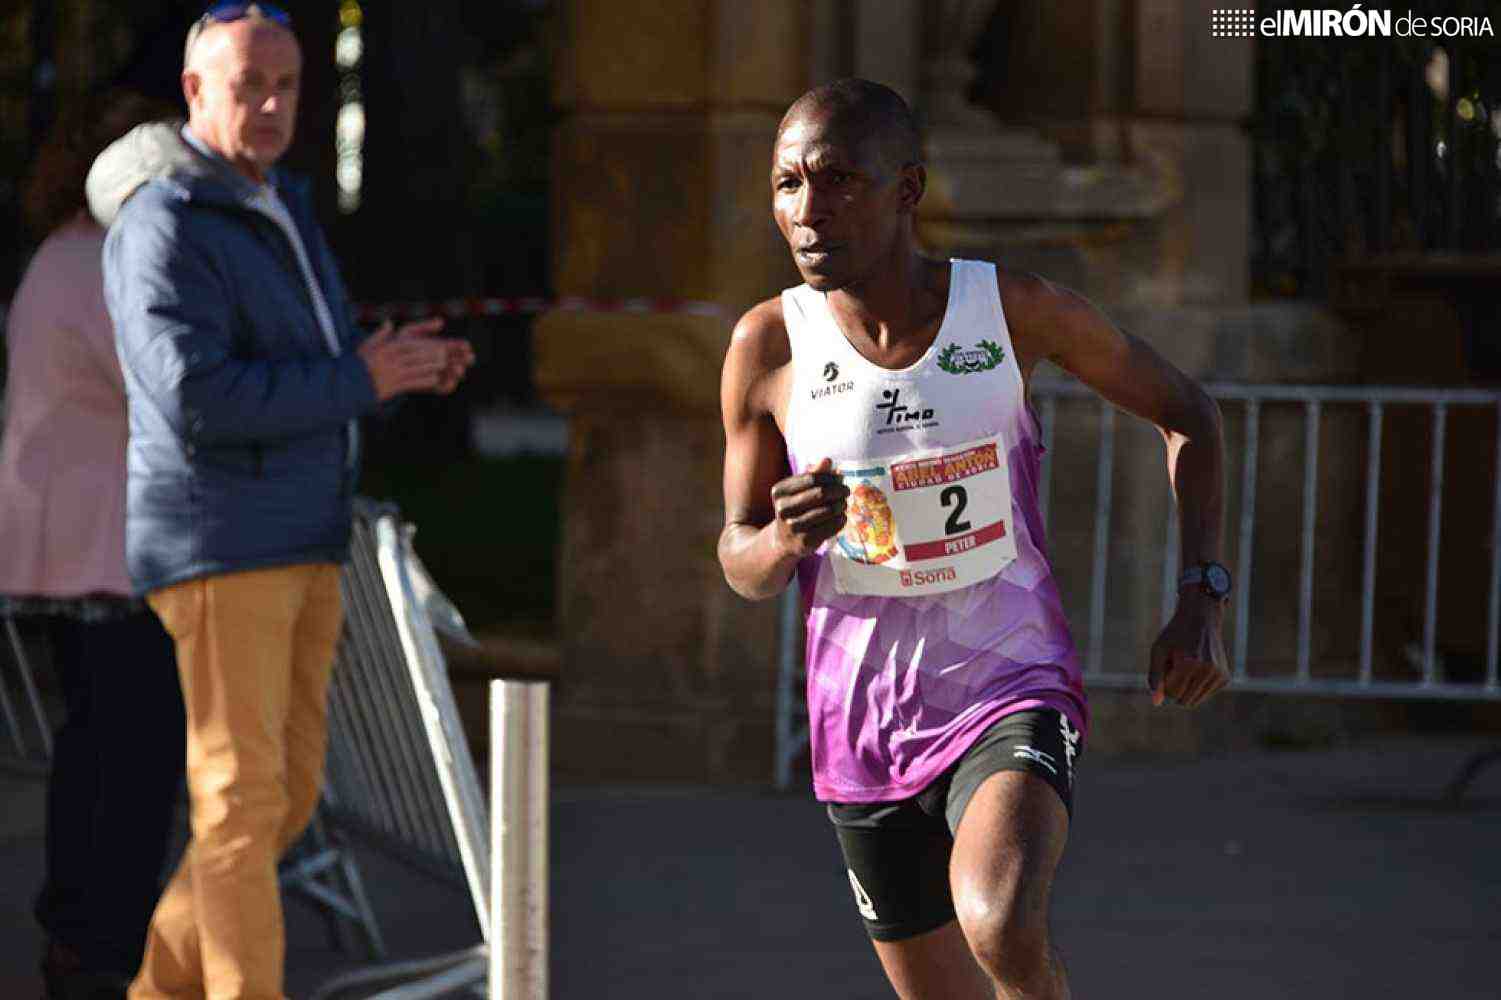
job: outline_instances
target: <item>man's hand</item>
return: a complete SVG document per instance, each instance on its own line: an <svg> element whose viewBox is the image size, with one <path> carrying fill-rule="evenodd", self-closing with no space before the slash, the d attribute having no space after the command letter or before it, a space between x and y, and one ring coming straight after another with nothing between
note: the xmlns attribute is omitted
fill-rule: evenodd
<svg viewBox="0 0 1501 1000"><path fill-rule="evenodd" d="M831 459L826 457L816 465L808 467L802 474L789 477L777 482L770 490L775 513L774 528L778 546L785 553L800 559L815 552L819 546L842 530L847 520L846 507L850 491L834 468Z"/></svg>
<svg viewBox="0 0 1501 1000"><path fill-rule="evenodd" d="M388 320L357 349L368 369L379 401L384 402L401 393L424 391L442 393L451 392L474 359L472 350L465 341L433 338L433 334L443 326L442 318L403 325L398 331Z"/></svg>
<svg viewBox="0 0 1501 1000"><path fill-rule="evenodd" d="M469 342L460 338L449 338L437 339L433 337L445 326L445 320L439 316L425 320L404 324L396 330L396 339L417 338L434 338L431 342L443 345L446 351L445 366L442 374L432 391L442 396L452 393L468 370L475 363L475 354Z"/></svg>
<svg viewBox="0 0 1501 1000"><path fill-rule="evenodd" d="M1180 593L1177 611L1151 648L1148 681L1154 705L1161 705L1169 698L1187 708L1195 708L1227 684L1230 677L1222 635L1222 605L1195 590Z"/></svg>

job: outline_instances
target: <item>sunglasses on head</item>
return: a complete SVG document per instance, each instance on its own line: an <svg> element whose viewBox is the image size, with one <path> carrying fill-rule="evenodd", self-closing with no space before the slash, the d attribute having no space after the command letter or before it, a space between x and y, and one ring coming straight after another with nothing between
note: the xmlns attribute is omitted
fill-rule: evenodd
<svg viewBox="0 0 1501 1000"><path fill-rule="evenodd" d="M184 52L184 62L187 62L198 38L206 27L215 23L232 23L254 15L258 16L291 30L293 20L286 11L272 4L261 2L242 3L238 2L223 2L209 7L191 27L187 36Z"/></svg>
<svg viewBox="0 0 1501 1000"><path fill-rule="evenodd" d="M200 23L208 22L229 23L243 19L251 14L252 8L256 9L264 18L290 28L292 21L290 15L284 10L271 4L259 2L248 3L224 2L209 7L200 18Z"/></svg>

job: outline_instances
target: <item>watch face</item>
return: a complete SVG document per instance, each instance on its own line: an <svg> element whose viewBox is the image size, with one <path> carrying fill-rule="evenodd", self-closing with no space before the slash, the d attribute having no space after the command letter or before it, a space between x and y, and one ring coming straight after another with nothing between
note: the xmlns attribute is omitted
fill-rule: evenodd
<svg viewBox="0 0 1501 1000"><path fill-rule="evenodd" d="M1205 568L1205 583L1207 587L1214 595L1221 596L1227 595L1231 588L1230 574L1226 568L1217 564L1211 564Z"/></svg>

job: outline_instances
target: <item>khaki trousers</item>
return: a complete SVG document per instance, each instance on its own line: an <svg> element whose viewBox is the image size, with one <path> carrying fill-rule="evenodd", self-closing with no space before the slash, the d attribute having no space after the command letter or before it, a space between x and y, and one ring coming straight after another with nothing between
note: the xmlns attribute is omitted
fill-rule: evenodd
<svg viewBox="0 0 1501 1000"><path fill-rule="evenodd" d="M326 692L343 617L338 566L318 564L239 572L192 580L153 592L147 599L174 639L187 717L187 768L192 839L152 917L143 964L128 993L129 999L202 998L209 1000L282 1000L285 945L277 860L308 824L318 802L326 744Z"/></svg>

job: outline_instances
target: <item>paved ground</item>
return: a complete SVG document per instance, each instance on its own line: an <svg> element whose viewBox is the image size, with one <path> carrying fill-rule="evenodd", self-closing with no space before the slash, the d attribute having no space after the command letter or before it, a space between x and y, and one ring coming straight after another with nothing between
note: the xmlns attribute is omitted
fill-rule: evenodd
<svg viewBox="0 0 1501 1000"><path fill-rule="evenodd" d="M1080 1000L1393 997L1456 1000L1501 997L1501 768L1484 776L1463 808L1444 803L1440 789L1477 743L1412 740L1332 751L1240 755L1188 762L1086 760L1080 775L1076 826L1058 892L1054 924ZM720 790L627 792L564 789L555 798L553 856L553 998L877 998L890 995L858 926L834 842L818 807L805 799ZM36 782L0 773L0 998L26 1000L38 994L33 968L38 939L26 911L40 859L40 789ZM415 955L461 947L477 939L467 899L370 855L363 864L387 936L400 954ZM350 961L327 947L319 919L295 903L289 911L289 990L298 998Z"/></svg>

